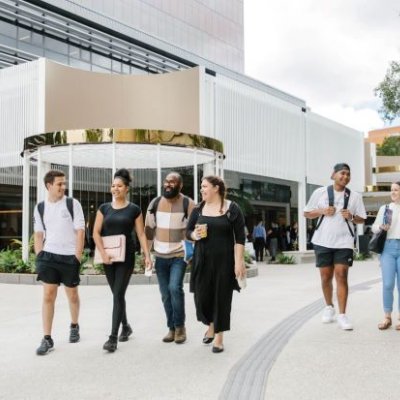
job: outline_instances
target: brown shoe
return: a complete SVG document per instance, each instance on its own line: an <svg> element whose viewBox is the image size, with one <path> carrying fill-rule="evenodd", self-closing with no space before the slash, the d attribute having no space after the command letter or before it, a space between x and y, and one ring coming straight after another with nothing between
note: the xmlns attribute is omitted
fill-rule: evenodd
<svg viewBox="0 0 400 400"><path fill-rule="evenodd" d="M170 329L167 334L162 340L162 341L166 343L170 343L174 341L175 339L175 330L172 330Z"/></svg>
<svg viewBox="0 0 400 400"><path fill-rule="evenodd" d="M186 330L184 326L180 327L176 327L175 336L175 343L180 344L184 343L186 340Z"/></svg>

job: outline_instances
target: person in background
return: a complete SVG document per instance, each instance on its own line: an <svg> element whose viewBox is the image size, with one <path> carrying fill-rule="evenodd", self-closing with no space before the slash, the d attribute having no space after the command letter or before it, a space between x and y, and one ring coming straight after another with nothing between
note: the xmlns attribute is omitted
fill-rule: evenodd
<svg viewBox="0 0 400 400"><path fill-rule="evenodd" d="M114 352L117 348L118 339L121 343L127 340L132 333L132 329L127 320L125 294L134 268L135 260L135 245L134 238L132 234L134 229L139 240L145 260L145 267L150 270L152 266L146 238L144 231L144 224L141 209L135 204L129 202L128 196L131 179L128 169L121 169L115 172L111 188L111 192L113 197L112 202L101 204L97 212L93 230L93 238L103 260L104 268L107 280L113 295L113 304L111 333L108 340L103 344L103 349L109 352ZM125 235L126 239L126 250L125 261L121 262L114 262L106 252L103 247L102 236L120 235L121 234ZM118 332L121 325L122 325L120 336L118 337Z"/></svg>
<svg viewBox="0 0 400 400"><path fill-rule="evenodd" d="M272 263L276 260L276 256L278 249L278 238L279 234L278 230L279 226L274 222L272 222L270 228L269 228L267 233L269 242L269 251L271 258Z"/></svg>
<svg viewBox="0 0 400 400"><path fill-rule="evenodd" d="M382 322L377 325L380 330L387 330L392 324L392 316L394 296L393 293L397 280L398 304L398 310L399 314L398 318L400 321L400 182L396 182L391 184L391 203L387 206L382 204L372 227L372 232L377 233L381 230L387 231L386 239L383 251L380 258L381 271L382 275L382 292L384 317ZM396 323L395 329L400 331L400 323Z"/></svg>
<svg viewBox="0 0 400 400"><path fill-rule="evenodd" d="M263 225L263 221L259 221L259 222L254 228L253 232L254 250L255 248L256 261L263 261L264 253L266 242L266 231L264 226Z"/></svg>

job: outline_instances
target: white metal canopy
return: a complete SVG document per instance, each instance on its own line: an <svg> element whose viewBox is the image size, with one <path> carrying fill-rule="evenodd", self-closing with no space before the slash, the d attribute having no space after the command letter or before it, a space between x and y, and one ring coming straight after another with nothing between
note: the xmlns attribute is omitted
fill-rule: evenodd
<svg viewBox="0 0 400 400"><path fill-rule="evenodd" d="M23 155L24 160L23 213L23 254L25 261L28 257L29 247L29 192L30 164L34 162L37 166L37 181L39 186L45 174L52 164L69 166L68 189L69 195L73 197L73 167L81 167L111 169L113 173L119 168L138 169L157 169L157 194L161 195L161 168L171 168L193 166L193 201L198 202L198 164L204 164L210 166L209 172L223 177L223 144L218 140L198 135L167 131L135 129L108 129L86 129L52 132L25 138ZM44 199L44 188L37 187L37 202Z"/></svg>

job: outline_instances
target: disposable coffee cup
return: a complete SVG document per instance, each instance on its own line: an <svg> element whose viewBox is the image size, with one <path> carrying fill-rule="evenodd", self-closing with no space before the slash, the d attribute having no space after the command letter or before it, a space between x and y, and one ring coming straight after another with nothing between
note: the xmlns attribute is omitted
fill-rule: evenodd
<svg viewBox="0 0 400 400"><path fill-rule="evenodd" d="M207 224L196 224L196 228L199 228L200 232L200 238L206 238L207 236Z"/></svg>
<svg viewBox="0 0 400 400"><path fill-rule="evenodd" d="M146 277L151 277L152 275L152 269L148 268L146 268L144 274Z"/></svg>

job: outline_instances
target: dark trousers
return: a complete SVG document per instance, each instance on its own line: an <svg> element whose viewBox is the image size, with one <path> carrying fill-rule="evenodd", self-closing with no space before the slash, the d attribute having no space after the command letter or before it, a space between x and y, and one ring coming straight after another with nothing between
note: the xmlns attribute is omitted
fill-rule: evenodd
<svg viewBox="0 0 400 400"><path fill-rule="evenodd" d="M265 246L265 242L263 237L257 237L254 242L254 246L256 258L256 261L263 261L264 250Z"/></svg>
<svg viewBox="0 0 400 400"><path fill-rule="evenodd" d="M133 270L133 266L129 267L124 263L114 263L111 265L105 265L104 267L107 280L113 294L112 328L111 333L112 336L117 336L120 324L127 325L126 306L125 295Z"/></svg>

